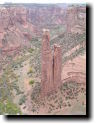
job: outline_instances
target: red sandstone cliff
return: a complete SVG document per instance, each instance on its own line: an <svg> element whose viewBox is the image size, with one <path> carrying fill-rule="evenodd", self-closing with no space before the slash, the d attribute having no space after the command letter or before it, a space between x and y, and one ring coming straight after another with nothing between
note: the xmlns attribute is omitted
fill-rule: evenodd
<svg viewBox="0 0 96 125"><path fill-rule="evenodd" d="M13 50L21 46L26 46L30 45L30 42L33 36L35 31L36 31L36 27L27 21L27 9L24 7L12 7L4 8L6 7L1 7L0 10L0 49L1 47L3 52L4 50L4 52L8 50L8 51Z"/></svg>
<svg viewBox="0 0 96 125"><path fill-rule="evenodd" d="M86 8L81 6L82 7L69 7L65 8L58 6L54 5L50 6L37 6L35 5L31 7L29 7L21 5L22 6L11 6L5 7L7 6L1 7L0 8L0 49L8 50L9 52L12 47L12 50L17 48L21 46L26 46L30 45L30 42L33 36L41 35L41 32L40 32L42 29L47 27L52 28L52 26L57 25L63 25L61 24L67 25L67 31L70 32L76 32L74 31L82 32L77 30L81 27L85 28L86 18ZM70 22L71 19L71 24Z"/></svg>

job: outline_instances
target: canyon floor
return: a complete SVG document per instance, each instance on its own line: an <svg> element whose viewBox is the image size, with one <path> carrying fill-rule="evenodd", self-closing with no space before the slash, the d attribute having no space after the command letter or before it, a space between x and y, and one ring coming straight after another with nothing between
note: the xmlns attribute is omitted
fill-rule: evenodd
<svg viewBox="0 0 96 125"><path fill-rule="evenodd" d="M38 49L36 49L31 52L28 50L26 50L25 54L17 56L11 64L3 70L2 77L3 79L3 75L8 81L10 85L11 82L12 96L13 94L12 98L13 102L18 106L23 115L25 114L30 115L59 115L57 114L64 115L85 115L86 113L86 51L84 50L77 56L70 60L65 61L62 66L62 83L61 85L56 92L54 92L51 94L42 99L40 97L40 86L41 82L40 73L38 73L38 69L39 67L37 65L37 73L36 71L36 67L35 60L37 56L38 58ZM6 95L7 93L5 92L4 94ZM10 97L11 96L7 97L10 98Z"/></svg>

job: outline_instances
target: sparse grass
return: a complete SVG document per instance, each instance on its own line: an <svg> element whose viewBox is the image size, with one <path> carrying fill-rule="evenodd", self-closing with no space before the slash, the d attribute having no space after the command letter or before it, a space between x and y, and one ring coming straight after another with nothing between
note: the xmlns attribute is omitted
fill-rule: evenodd
<svg viewBox="0 0 96 125"><path fill-rule="evenodd" d="M0 115L5 114L11 115L15 115L20 114L21 115L22 114L20 110L21 109L17 107L17 105L12 102L7 100L6 102L0 102Z"/></svg>

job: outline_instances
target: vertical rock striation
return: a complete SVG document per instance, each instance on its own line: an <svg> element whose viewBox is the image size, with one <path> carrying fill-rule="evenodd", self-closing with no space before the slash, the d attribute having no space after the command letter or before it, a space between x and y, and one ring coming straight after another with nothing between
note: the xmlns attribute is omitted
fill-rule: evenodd
<svg viewBox="0 0 96 125"><path fill-rule="evenodd" d="M53 85L53 64L52 51L50 47L49 36L50 38L49 33L49 32L46 28L46 30L43 30L43 34L42 45L42 65L41 63L42 67L42 77L41 75L42 79L41 77L42 87L42 94L47 95L45 94L50 93L50 91L54 88Z"/></svg>
<svg viewBox="0 0 96 125"><path fill-rule="evenodd" d="M53 72L54 76L53 75L54 80L54 84L56 90L60 85L61 83L61 70L62 66L61 68L62 64L61 53L61 47L55 44L54 47L54 54L53 58L54 62L53 70L54 74Z"/></svg>
<svg viewBox="0 0 96 125"><path fill-rule="evenodd" d="M61 82L61 47L57 45L54 45L54 54L52 54L52 51L50 47L50 41L49 30L46 29L46 31L44 28L43 32L42 47L42 61L41 65L42 69L41 74L41 92L43 96L44 96L56 90L60 84Z"/></svg>

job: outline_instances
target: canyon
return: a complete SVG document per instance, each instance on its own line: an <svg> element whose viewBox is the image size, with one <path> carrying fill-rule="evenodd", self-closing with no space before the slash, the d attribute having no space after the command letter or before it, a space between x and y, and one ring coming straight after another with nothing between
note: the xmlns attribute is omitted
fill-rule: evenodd
<svg viewBox="0 0 96 125"><path fill-rule="evenodd" d="M86 113L86 41L86 6L81 4L80 5L56 4L2 4L0 7L0 108L0 114L16 114L22 115L20 114L35 115L47 115L45 114L52 115L67 115L65 114L72 115L85 115ZM48 29L46 33L43 29ZM43 98L40 97L42 92ZM9 107L9 109L6 108Z"/></svg>
<svg viewBox="0 0 96 125"><path fill-rule="evenodd" d="M24 46L28 46L29 43L30 45L30 41L32 38L38 36L39 38L42 34L41 32L43 28L47 28L49 29L56 28L56 26L65 25L67 29L65 29L69 32L71 32L72 29L74 33L74 28L77 29L76 31L80 32L81 27L84 30L86 27L85 23L86 17L86 9L83 7L66 7L64 8L57 5L49 6L51 5L42 6L44 5L38 6L32 6L28 7L28 5L22 6L24 5L15 6L17 5L5 5L4 7L4 5L0 7L0 51L4 52L16 50L14 49L20 47ZM71 19L71 24L70 22ZM10 40L10 44L9 42Z"/></svg>

